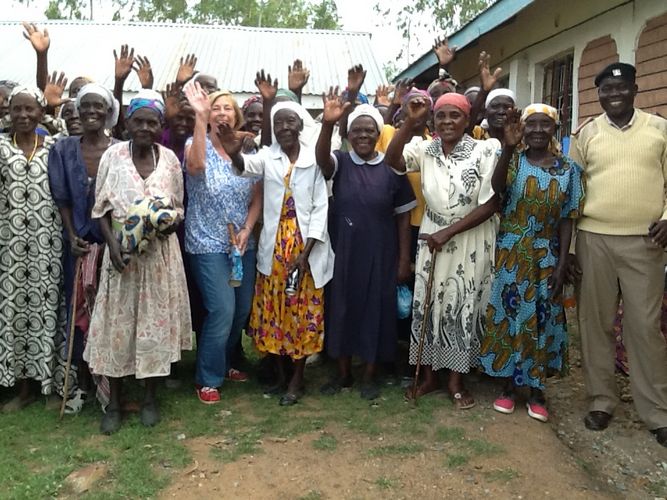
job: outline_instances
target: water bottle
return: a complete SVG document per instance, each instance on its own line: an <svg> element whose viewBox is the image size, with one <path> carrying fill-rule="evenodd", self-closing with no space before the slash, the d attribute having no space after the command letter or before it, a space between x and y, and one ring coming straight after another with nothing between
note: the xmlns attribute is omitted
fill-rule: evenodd
<svg viewBox="0 0 667 500"><path fill-rule="evenodd" d="M295 268L288 274L287 278L285 290L285 294L288 296L293 296L297 294L299 282L299 268Z"/></svg>

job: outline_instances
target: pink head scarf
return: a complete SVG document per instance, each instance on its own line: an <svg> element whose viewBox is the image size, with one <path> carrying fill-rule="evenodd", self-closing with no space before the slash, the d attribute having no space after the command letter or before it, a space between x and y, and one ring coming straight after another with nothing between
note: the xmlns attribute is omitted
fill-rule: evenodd
<svg viewBox="0 0 667 500"><path fill-rule="evenodd" d="M464 95L456 93L451 92L441 96L436 102L433 109L435 113L441 106L447 105L451 105L458 108L467 116L470 114L471 106L468 100Z"/></svg>

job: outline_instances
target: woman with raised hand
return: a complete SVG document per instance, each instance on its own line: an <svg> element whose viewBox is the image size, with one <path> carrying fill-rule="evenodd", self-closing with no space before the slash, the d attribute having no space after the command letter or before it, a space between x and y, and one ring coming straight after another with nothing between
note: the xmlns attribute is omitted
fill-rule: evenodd
<svg viewBox="0 0 667 500"><path fill-rule="evenodd" d="M489 375L506 379L504 390L494 403L494 409L502 413L514 412L517 387L529 387L528 416L544 422L549 418L543 389L548 375L565 372L566 367L567 335L562 293L565 280L573 220L579 217L583 207L584 181L581 168L561 152L555 137L558 122L557 109L544 104L534 104L527 107L521 116L517 110L512 110L505 125L505 145L492 179L493 188L502 200L501 219L496 248L495 277L486 316L487 328L481 351L481 367Z"/></svg>
<svg viewBox="0 0 667 500"><path fill-rule="evenodd" d="M493 252L495 239L495 225L492 217L497 208L497 199L491 185L491 177L495 164L499 141L476 141L466 134L471 106L463 95L447 92L436 101L433 111L437 138L406 146L412 136L414 126L429 112L426 98L414 98L408 103L406 121L396 133L387 150L385 162L400 173L419 170L426 207L420 230L416 269L410 361L416 365L423 320L427 322L421 363L425 377L415 393L408 392L407 397L415 397L440 389L436 371L450 369L448 390L457 409L467 409L475 406L475 400L463 384L463 375L478 365L480 344L483 332L484 316L490 290ZM434 273L429 318L424 318L426 287L430 273Z"/></svg>
<svg viewBox="0 0 667 500"><path fill-rule="evenodd" d="M74 390L71 400L67 402L66 411L73 413L80 411L88 389L88 372L81 360L90 317L87 311L92 311L93 303L87 299L94 296L96 279L89 279L84 272L78 283L74 282L76 261L81 258L80 265L92 275L97 273L98 260L104 240L98 221L92 218L91 214L95 201L95 184L100 160L105 151L117 141L104 133L115 126L119 113L119 104L109 90L97 84L90 83L83 86L72 103L81 126L81 135L63 138L54 145L49 154L48 169L51 192L62 218L65 245L64 252L65 286L68 323L75 321L77 330L74 338L75 346L73 364L79 367L79 388ZM76 319L71 317L71 301L74 287L79 287Z"/></svg>
<svg viewBox="0 0 667 500"><path fill-rule="evenodd" d="M264 180L263 223L257 258L257 278L249 331L259 352L280 356L280 379L277 386L281 388L287 383L286 391L280 400L280 405L293 405L298 401L304 391L304 369L307 356L322 351L324 338L324 285L331 279L333 272L333 255L327 229L328 198L325 180L316 162L314 152L300 137L307 111L299 104L289 101L275 104L270 113L273 143L253 155L241 154L242 139L227 122L219 125L220 142L236 167L244 175L260 177ZM293 374L288 383L282 359L288 356L293 360ZM274 97L277 84L268 82L272 90L271 94L263 92L263 98Z"/></svg>
<svg viewBox="0 0 667 500"><path fill-rule="evenodd" d="M61 291L63 269L61 259L63 250L61 217L51 195L47 167L49 151L53 147L54 138L37 134L37 128L43 118L47 104L42 91L18 85L12 90L9 99L10 134L0 136L0 263L0 285L3 304L0 311L0 386L9 387L17 386L18 395L3 407L3 411L19 410L36 400L29 383L36 380L41 386L41 393L50 394L54 387L54 375L57 362L57 345L62 338Z"/></svg>
<svg viewBox="0 0 667 500"><path fill-rule="evenodd" d="M323 97L324 105L323 122L316 150L316 159L325 177L333 180L333 199L330 214L329 230L336 256L333 279L328 289L327 302L326 347L328 355L338 360L338 375L320 389L322 393L332 395L353 384L351 369L352 355L364 360L365 367L360 393L362 398L371 400L379 397L380 392L376 377L376 368L379 363L395 361L397 346L396 315L396 285L410 278L410 233L409 224L410 210L416 206L415 198L408 180L385 167L383 154L376 151L376 143L385 121L376 108L367 104L358 105L348 118L347 136L352 148L351 152L331 151L331 137L336 124L349 104L344 102L335 89L330 89L329 94Z"/></svg>
<svg viewBox="0 0 667 500"><path fill-rule="evenodd" d="M96 193L92 216L99 220L100 228L107 245L103 256L101 276L84 355L92 373L109 377L110 400L101 423L101 433L110 434L117 431L121 424L121 399L122 377L131 376L145 380L145 395L141 406L140 419L145 426L153 426L160 420L160 414L156 398L157 378L169 375L172 364L180 359L182 349L191 349L192 331L183 263L175 230L183 215L183 177L180 164L174 153L158 144L163 124L164 104L158 92L144 89L131 100L126 113L126 124L131 140L110 146L101 158L96 181ZM170 210L166 225L152 226L159 236L141 243L142 251L127 252L133 245L122 246L118 236L125 233L124 241L133 241L127 235L133 219L127 216L147 203L156 206L158 200ZM148 214L143 214L138 220L146 220Z"/></svg>
<svg viewBox="0 0 667 500"><path fill-rule="evenodd" d="M212 404L220 401L219 389L225 378L236 381L247 381L247 375L231 366L232 358L251 309L255 277L256 251L253 229L261 210L261 184L254 179L240 177L234 173L230 156L218 137L218 129L223 123L237 131L243 124L242 112L231 94L225 91L217 91L208 95L196 81L187 84L184 90L191 107L195 110L195 128L193 137L187 141L185 150L186 182L189 205L186 220L186 251L195 280L201 293L206 314L198 340L196 372L197 395L202 403ZM234 245L242 256L243 276L238 286L231 280L233 265Z"/></svg>

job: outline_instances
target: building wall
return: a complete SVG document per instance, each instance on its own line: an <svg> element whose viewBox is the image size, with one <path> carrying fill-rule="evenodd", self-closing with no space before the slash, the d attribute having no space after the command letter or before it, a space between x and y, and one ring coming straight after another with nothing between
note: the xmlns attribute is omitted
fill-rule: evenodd
<svg viewBox="0 0 667 500"><path fill-rule="evenodd" d="M573 123L579 123L579 69L585 49L590 42L608 36L615 42L619 61L634 63L641 32L649 20L667 13L667 0L538 0L518 14L513 21L480 38L477 44L461 51L451 66L452 74L466 85L478 85L477 64L477 54L484 49L492 55L492 67L500 66L510 77L510 87L517 92L518 105L522 106L541 100L544 65L558 56L569 53L574 55L574 75L572 84L573 100ZM666 65L661 74L656 73L646 80L639 80L640 85L648 81L654 88L651 97L640 95L637 105L641 107L643 102L658 103L662 98L657 96L667 95L667 39L650 44L650 62L645 65L648 70L656 63ZM661 27L650 36L654 38L667 34L667 28ZM590 88L582 88L584 106L588 104ZM667 113L667 98L657 107ZM593 105L583 109L585 116L592 112Z"/></svg>

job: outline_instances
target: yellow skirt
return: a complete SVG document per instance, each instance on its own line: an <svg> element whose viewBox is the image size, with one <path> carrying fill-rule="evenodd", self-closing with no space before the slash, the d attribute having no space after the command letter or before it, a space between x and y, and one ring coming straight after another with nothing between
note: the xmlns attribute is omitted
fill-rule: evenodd
<svg viewBox="0 0 667 500"><path fill-rule="evenodd" d="M304 244L297 222L293 198L288 189L284 200L276 238L271 275L257 274L253 304L249 325L249 335L254 339L254 343L259 352L290 356L294 360L322 351L324 336L324 290L315 288L312 275L309 271L301 278L297 294L293 296L285 295L285 289L289 262L303 250Z"/></svg>

